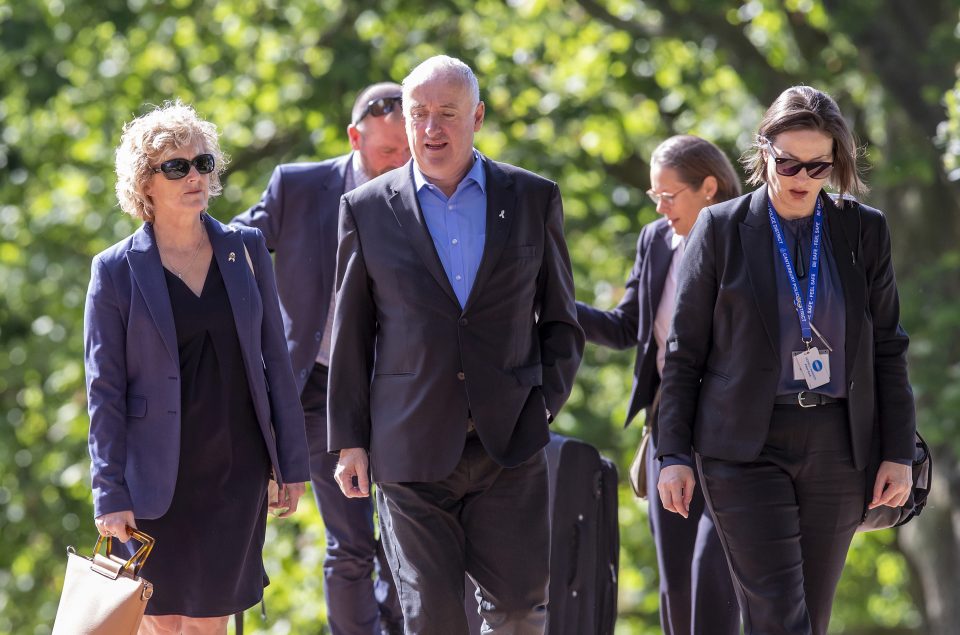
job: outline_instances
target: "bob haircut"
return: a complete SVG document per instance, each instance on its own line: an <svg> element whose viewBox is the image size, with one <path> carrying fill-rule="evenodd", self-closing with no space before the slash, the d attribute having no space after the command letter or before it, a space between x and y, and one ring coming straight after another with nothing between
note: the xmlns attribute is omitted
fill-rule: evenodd
<svg viewBox="0 0 960 635"><path fill-rule="evenodd" d="M785 89L768 109L761 120L754 145L744 155L741 161L748 174L748 184L759 185L767 181L767 164L764 140L774 142L779 133L795 130L813 130L822 132L833 139L833 169L828 179L829 184L835 188L842 200L848 192L860 197L869 190L860 177L857 161L859 151L852 133L835 101L827 94L811 87L800 85Z"/></svg>
<svg viewBox="0 0 960 635"><path fill-rule="evenodd" d="M698 190L707 176L716 177L718 188L715 197L716 202L722 202L741 195L741 184L732 163L724 153L711 142L693 135L677 135L667 139L658 145L651 155L651 164L674 169L681 181Z"/></svg>
<svg viewBox="0 0 960 635"><path fill-rule="evenodd" d="M116 193L121 210L143 221L151 221L155 218L153 202L143 189L151 177L162 156L171 150L193 145L199 146L202 152L214 155L216 168L209 176L209 197L215 197L223 191L220 175L224 172L228 159L220 149L216 126L200 118L194 109L178 100L169 101L124 125L120 144L115 154Z"/></svg>

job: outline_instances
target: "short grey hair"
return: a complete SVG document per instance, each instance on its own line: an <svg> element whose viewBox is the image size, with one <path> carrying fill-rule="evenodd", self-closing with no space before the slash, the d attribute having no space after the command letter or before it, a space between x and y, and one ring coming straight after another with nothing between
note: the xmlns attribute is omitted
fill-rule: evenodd
<svg viewBox="0 0 960 635"><path fill-rule="evenodd" d="M432 79L443 76L453 78L469 90L474 106L480 102L479 84L475 74L469 66L459 59L444 55L437 55L422 62L411 71L402 81L403 106L405 115L409 115L410 95L415 88Z"/></svg>

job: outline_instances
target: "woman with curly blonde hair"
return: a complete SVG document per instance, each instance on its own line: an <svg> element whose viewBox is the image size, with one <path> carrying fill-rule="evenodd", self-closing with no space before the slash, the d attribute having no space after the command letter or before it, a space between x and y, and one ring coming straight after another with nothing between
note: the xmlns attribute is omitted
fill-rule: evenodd
<svg viewBox="0 0 960 635"><path fill-rule="evenodd" d="M261 563L271 472L280 485L280 500L271 504L282 517L294 512L309 475L303 418L286 346L270 257L260 230L228 228L205 213L209 198L221 192L220 176L225 164L213 123L202 120L192 108L178 101L167 103L127 124L116 153L117 195L123 211L145 222L130 236L94 257L85 310L85 363L90 421L89 444L96 525L101 535L127 543L131 527L155 537L156 547L141 573L156 586L139 633L225 634L228 616L259 603L268 580Z"/></svg>

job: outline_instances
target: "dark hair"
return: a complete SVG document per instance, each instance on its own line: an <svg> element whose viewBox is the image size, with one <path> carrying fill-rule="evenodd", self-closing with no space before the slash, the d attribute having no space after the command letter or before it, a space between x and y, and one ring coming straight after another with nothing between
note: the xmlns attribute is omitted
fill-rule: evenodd
<svg viewBox="0 0 960 635"><path fill-rule="evenodd" d="M351 114L351 122L356 122L370 101L387 97L397 97L401 95L402 88L399 84L392 82L380 82L366 87L359 92L354 102Z"/></svg>
<svg viewBox="0 0 960 635"><path fill-rule="evenodd" d="M822 132L832 138L834 167L828 181L838 192L842 198L847 192L862 196L869 190L860 177L857 161L859 152L853 135L836 102L827 94L808 86L799 85L789 88L781 94L768 109L761 120L754 144L742 157L741 162L748 173L748 184L759 185L767 181L766 162L763 145L765 139L773 142L780 133L793 130L814 130Z"/></svg>
<svg viewBox="0 0 960 635"><path fill-rule="evenodd" d="M651 157L651 165L655 164L675 170L681 181L699 189L707 176L716 177L718 187L715 197L716 202L721 202L741 195L741 185L732 164L726 155L711 142L693 135L677 135L667 139L657 146Z"/></svg>

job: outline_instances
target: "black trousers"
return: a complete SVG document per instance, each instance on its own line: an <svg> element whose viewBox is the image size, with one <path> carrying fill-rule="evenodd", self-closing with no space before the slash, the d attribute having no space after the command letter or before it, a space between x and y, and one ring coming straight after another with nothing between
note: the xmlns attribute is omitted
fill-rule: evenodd
<svg viewBox="0 0 960 635"><path fill-rule="evenodd" d="M442 481L426 483L377 483L377 501L384 545L400 598L407 635L461 635L469 633L464 609L465 571L476 585L480 612L484 620L484 633L519 635L540 635L544 632L549 574L548 487L545 455L542 450L516 468L502 468L489 457L475 433L469 433L461 459L453 473Z"/></svg>
<svg viewBox="0 0 960 635"><path fill-rule="evenodd" d="M864 499L864 472L853 467L845 404L841 403L810 408L775 406L767 441L757 460L741 464L697 455L699 474L708 507L712 511L738 596L746 635L826 635L835 591L840 578L849 546L862 514Z"/></svg>
<svg viewBox="0 0 960 635"><path fill-rule="evenodd" d="M648 515L651 532L656 546L659 579L660 601L659 607L661 628L665 635L740 635L739 605L728 571L727 562L709 510L705 507L703 494L699 484L695 490L687 519L663 508L656 489L662 464L656 457L656 433L651 436L646 468L648 483ZM647 408L647 425L655 426L656 411Z"/></svg>
<svg viewBox="0 0 960 635"><path fill-rule="evenodd" d="M333 478L338 456L327 452L327 430L326 405L328 368L316 363L302 392L301 401L304 409L308 446L310 454L311 482L316 501L325 526L327 547L323 566L324 586L329 628L332 635L378 635L382 632L402 633L402 616L398 600L380 542L375 538L373 518L373 503L371 498L346 498Z"/></svg>

